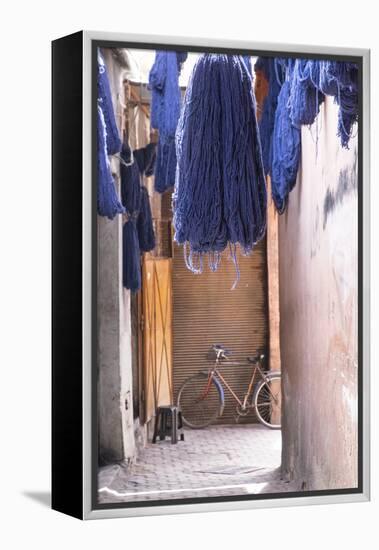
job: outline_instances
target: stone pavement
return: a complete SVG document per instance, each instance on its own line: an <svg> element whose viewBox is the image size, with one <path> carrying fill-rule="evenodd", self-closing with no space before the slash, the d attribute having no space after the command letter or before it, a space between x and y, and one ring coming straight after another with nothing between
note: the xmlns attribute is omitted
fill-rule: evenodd
<svg viewBox="0 0 379 550"><path fill-rule="evenodd" d="M201 430L184 429L185 441L172 445L170 441L158 441L154 445L150 443L142 451L135 464L131 466L117 464L101 468L99 472L99 503L107 503L158 500L167 499L285 492L297 490L293 483L284 482L280 478L281 444L281 431L271 430L259 424L241 425L214 426Z"/></svg>

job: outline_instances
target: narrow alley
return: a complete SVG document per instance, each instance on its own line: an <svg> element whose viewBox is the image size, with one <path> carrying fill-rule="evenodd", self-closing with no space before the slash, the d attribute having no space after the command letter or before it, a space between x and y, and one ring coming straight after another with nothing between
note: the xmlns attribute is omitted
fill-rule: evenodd
<svg viewBox="0 0 379 550"><path fill-rule="evenodd" d="M142 450L135 464L130 467L124 464L111 465L101 468L99 474L99 502L103 503L202 497L266 493L279 493L299 490L296 484L283 481L280 474L281 454L281 430L270 430L258 424L212 426L204 430L185 430L185 441L173 446L168 438L155 444L150 443Z"/></svg>

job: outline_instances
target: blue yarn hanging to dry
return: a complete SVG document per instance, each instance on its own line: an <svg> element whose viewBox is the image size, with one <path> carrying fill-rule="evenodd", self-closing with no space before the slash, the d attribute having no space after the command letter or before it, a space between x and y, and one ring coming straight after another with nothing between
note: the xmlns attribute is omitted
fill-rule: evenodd
<svg viewBox="0 0 379 550"><path fill-rule="evenodd" d="M117 195L115 184L111 171L110 163L107 155L106 140L106 131L103 114L101 109L98 105L97 134L97 162L98 170L97 193L97 204L98 214L113 219L116 215L125 211Z"/></svg>
<svg viewBox="0 0 379 550"><path fill-rule="evenodd" d="M178 166L173 201L175 240L190 249L186 258L187 266L195 272L201 272L203 255L207 253L210 267L215 270L219 264L221 252L230 244L233 250L238 243L245 253L249 252L264 234L266 225L266 190L251 78L242 59L238 56L206 54L199 58L193 70L187 90L177 132L177 150Z"/></svg>
<svg viewBox="0 0 379 550"><path fill-rule="evenodd" d="M140 188L140 172L138 164L135 160L127 141L122 145L122 150L120 156L122 160L120 165L121 183L121 193L122 203L130 217L135 213L138 213L140 206L141 193Z"/></svg>
<svg viewBox="0 0 379 550"><path fill-rule="evenodd" d="M295 185L300 158L301 144L301 132L299 128L292 123L288 106L291 92L291 85L289 80L286 80L283 85L278 97L278 101L275 120L273 139L273 156L271 180L272 192L272 196L276 207L280 214L284 212L287 202L288 195Z"/></svg>
<svg viewBox="0 0 379 550"><path fill-rule="evenodd" d="M108 76L105 64L99 50L98 51L98 77L97 81L98 91L98 104L103 112L107 136L107 151L110 155L120 152L122 145L114 114L113 104Z"/></svg>
<svg viewBox="0 0 379 550"><path fill-rule="evenodd" d="M176 167L175 134L180 113L181 93L179 86L179 77L181 65L188 55L183 52L179 53L166 51L157 51L155 61L149 75L149 85L152 91L151 114L151 127L159 130L159 138L154 183L156 191L162 193L174 185Z"/></svg>
<svg viewBox="0 0 379 550"><path fill-rule="evenodd" d="M314 83L323 94L333 96L339 107L338 118L338 125L337 134L340 138L341 144L344 148L348 148L349 141L351 137L354 124L358 121L358 68L356 63L331 61L309 61L313 75L312 79Z"/></svg>
<svg viewBox="0 0 379 550"><path fill-rule="evenodd" d="M121 173L121 195L123 204L126 210L126 220L123 226L123 286L134 292L140 289L141 283L140 251L137 232L136 224L140 208L141 197L140 172L138 165L134 158L127 142L125 142L120 155L122 160L120 167Z"/></svg>
<svg viewBox="0 0 379 550"><path fill-rule="evenodd" d="M307 125L312 125L316 118L319 112L320 106L324 99L324 96L315 85L312 80L312 68L314 70L314 65L312 61L301 59L296 59L291 70L291 77L290 81L291 85L290 95L288 104L292 123L296 126Z"/></svg>
<svg viewBox="0 0 379 550"><path fill-rule="evenodd" d="M112 154L121 150L121 143L118 132L117 126L115 121L109 83L106 68L102 57L98 51L98 104L97 127L97 164L98 168L97 199L98 214L113 219L116 215L125 211L118 197L114 180L112 174L108 154Z"/></svg>
<svg viewBox="0 0 379 550"><path fill-rule="evenodd" d="M263 102L262 114L259 123L259 127L263 162L266 176L270 173L272 161L272 140L275 118L275 113L277 105L277 100L281 87L283 79L283 67L279 60L272 58L267 58L259 57L254 65L255 71L262 71L268 83L268 93Z"/></svg>
<svg viewBox="0 0 379 550"><path fill-rule="evenodd" d="M142 252L148 252L154 249L155 245L155 236L149 197L147 189L143 186L141 188L141 197L140 210L139 215L137 221L137 231L140 250Z"/></svg>
<svg viewBox="0 0 379 550"><path fill-rule="evenodd" d="M329 67L330 76L335 78L337 85L337 93L335 94L335 100L339 106L338 123L338 135L344 148L348 148L349 141L352 135L352 130L353 126L358 120L358 68L356 64L350 63L337 62Z"/></svg>
<svg viewBox="0 0 379 550"><path fill-rule="evenodd" d="M138 291L141 287L141 276L140 253L138 238L136 227L136 222L133 218L123 224L123 286L133 292Z"/></svg>
<svg viewBox="0 0 379 550"><path fill-rule="evenodd" d="M132 154L129 145L125 141L121 154L121 194L123 203L126 209L126 221L123 227L123 285L134 292L141 288L141 262L140 258L141 252L151 251L156 246L149 199L146 188L141 185L141 174L150 175L154 169L155 151L155 144L149 144L145 147L137 150Z"/></svg>

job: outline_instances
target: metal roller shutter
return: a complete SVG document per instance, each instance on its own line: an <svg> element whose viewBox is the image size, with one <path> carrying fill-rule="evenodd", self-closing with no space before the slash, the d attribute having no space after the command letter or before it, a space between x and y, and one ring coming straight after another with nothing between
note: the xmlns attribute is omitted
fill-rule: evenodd
<svg viewBox="0 0 379 550"><path fill-rule="evenodd" d="M176 401L179 388L186 378L211 364L207 358L208 351L213 343L222 344L232 351L232 361L243 360L246 364L246 357L253 354L259 348L267 348L268 338L266 242L264 238L257 246L251 255L247 257L238 254L238 261L240 269L240 280L235 290L231 290L236 274L234 265L226 251L223 256L220 268L214 273L207 267L202 275L195 275L186 268L183 257L183 249L174 242L173 249L173 374L174 397ZM221 372L240 398L246 390L251 374L250 366L223 366ZM226 405L224 414L218 423L234 423L236 403L226 389ZM255 416L251 412L242 422L255 422Z"/></svg>

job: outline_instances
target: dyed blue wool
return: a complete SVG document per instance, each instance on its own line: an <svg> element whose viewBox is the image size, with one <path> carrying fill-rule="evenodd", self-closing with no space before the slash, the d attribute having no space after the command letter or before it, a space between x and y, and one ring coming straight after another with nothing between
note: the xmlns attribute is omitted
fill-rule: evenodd
<svg viewBox="0 0 379 550"><path fill-rule="evenodd" d="M141 265L139 245L135 219L131 219L123 225L123 286L133 292L138 291L141 287Z"/></svg>
<svg viewBox="0 0 379 550"><path fill-rule="evenodd" d="M141 200L140 173L138 165L133 156L128 144L124 142L121 153L122 161L120 165L121 177L121 192L122 202L126 210L126 220L123 226L123 286L133 292L139 290L141 286L141 276L140 253L136 224L139 213Z"/></svg>
<svg viewBox="0 0 379 550"><path fill-rule="evenodd" d="M274 128L275 114L277 104L277 100L281 87L281 80L278 76L278 72L282 72L276 67L277 61L275 58L264 58L260 57L255 64L255 71L262 70L268 83L268 93L264 100L262 109L262 113L259 124L260 137L262 150L262 155L265 173L266 175L270 174L272 161L272 137Z"/></svg>
<svg viewBox="0 0 379 550"><path fill-rule="evenodd" d="M289 106L291 120L294 125L299 127L302 125L312 125L316 118L319 112L320 106L324 99L324 95L320 92L313 82L312 77L313 62L297 58L290 70L291 78L291 88L288 106Z"/></svg>
<svg viewBox="0 0 379 550"><path fill-rule="evenodd" d="M141 197L140 210L139 215L137 221L137 230L140 252L148 252L154 249L155 245L155 236L149 197L147 189L142 185L141 192Z"/></svg>
<svg viewBox="0 0 379 550"><path fill-rule="evenodd" d="M244 253L248 253L264 234L266 225L266 189L251 78L244 62L239 56L205 54L200 57L195 66L189 82L177 131L177 174L173 199L175 238L178 243L184 244L188 252L187 266L195 272L202 272L202 255L207 254L211 268L217 269L220 259L220 253L230 244L235 254L235 245L239 244Z"/></svg>
<svg viewBox="0 0 379 550"><path fill-rule="evenodd" d="M152 91L151 116L151 127L159 130L159 137L157 157L155 173L155 188L158 192L162 193L174 185L175 179L176 162L175 141L175 133L180 113L181 95L179 83L180 66L188 54L182 53L159 51L156 54L155 61L149 75L149 85Z"/></svg>
<svg viewBox="0 0 379 550"><path fill-rule="evenodd" d="M156 246L149 199L146 188L140 184L142 174L151 175L154 169L155 153L155 144L149 144L144 148L140 148L132 153L126 142L121 151L121 191L122 201L126 211L126 220L123 227L123 285L134 292L141 288L141 252L151 251Z"/></svg>
<svg viewBox="0 0 379 550"><path fill-rule="evenodd" d="M111 155L121 151L122 146L114 114L113 104L108 76L105 64L99 50L98 51L98 78L97 82L98 88L98 104L103 112L107 136L107 152Z"/></svg>
<svg viewBox="0 0 379 550"><path fill-rule="evenodd" d="M110 92L108 77L103 59L99 52L98 57L98 105L97 128L97 161L98 171L97 194L97 204L98 214L112 219L118 214L125 211L117 195L115 184L111 171L108 155L120 151L121 145L115 120Z"/></svg>
<svg viewBox="0 0 379 550"><path fill-rule="evenodd" d="M271 180L272 190L272 196L276 207L280 214L284 212L287 202L288 195L295 185L300 158L301 146L301 132L299 128L292 123L288 106L291 90L291 86L290 81L286 80L282 87L278 99L278 103L275 118L273 141L273 156Z"/></svg>
<svg viewBox="0 0 379 550"><path fill-rule="evenodd" d="M333 96L339 107L337 135L340 137L341 144L344 148L348 148L349 141L351 137L354 124L358 121L358 69L356 64L333 61L309 61L313 68L313 72L319 76L313 79L315 84L323 94Z"/></svg>
<svg viewBox="0 0 379 550"><path fill-rule="evenodd" d="M100 107L98 105L97 134L97 161L98 171L97 194L97 204L98 214L113 219L116 215L125 211L117 195L115 184L111 171L110 163L107 155L106 140L106 132L104 120L104 116Z"/></svg>
<svg viewBox="0 0 379 550"><path fill-rule="evenodd" d="M338 135L344 148L348 148L349 141L352 135L352 129L354 125L358 120L358 69L356 64L352 63L341 63L340 61L334 69L334 75L337 81L337 94L335 100L339 106L338 125Z"/></svg>

